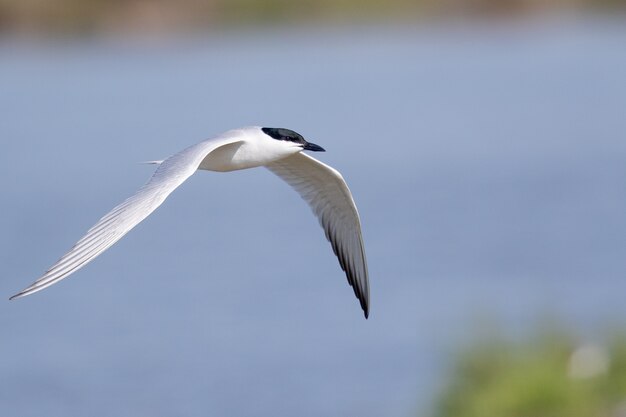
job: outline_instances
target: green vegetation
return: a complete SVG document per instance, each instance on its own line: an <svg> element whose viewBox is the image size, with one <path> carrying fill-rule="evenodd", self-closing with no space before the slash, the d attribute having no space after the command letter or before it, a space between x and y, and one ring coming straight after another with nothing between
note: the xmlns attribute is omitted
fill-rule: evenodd
<svg viewBox="0 0 626 417"><path fill-rule="evenodd" d="M0 0L0 32L60 33L138 32L184 31L247 24L266 24L329 21L333 22L387 20L407 20L446 16L468 16L521 15L548 11L582 9L620 9L626 7L626 0L457 0L448 1L426 0L201 0Z"/></svg>
<svg viewBox="0 0 626 417"><path fill-rule="evenodd" d="M605 344L577 344L574 337L562 331L554 330L542 331L527 342L515 342L496 336L492 336L473 345L461 352L452 367L449 383L445 387L436 404L432 414L436 417L616 417L625 415L626 401L626 337L614 336Z"/></svg>

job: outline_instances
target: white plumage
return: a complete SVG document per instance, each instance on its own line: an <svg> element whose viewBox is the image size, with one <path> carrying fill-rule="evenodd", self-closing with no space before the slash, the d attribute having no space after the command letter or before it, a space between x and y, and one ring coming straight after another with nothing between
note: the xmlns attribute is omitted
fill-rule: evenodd
<svg viewBox="0 0 626 417"><path fill-rule="evenodd" d="M264 128L254 126L232 130L187 148L161 162L150 180L133 195L114 208L97 222L71 249L31 285L11 298L17 298L37 292L59 281L80 269L115 243L162 204L166 197L198 169L214 171L229 171L264 166L291 185L309 205L319 220L360 303L367 319L369 312L369 288L367 267L359 217L353 198L341 174L336 170L301 152L302 150L323 151L319 146L308 142L300 135L288 129Z"/></svg>

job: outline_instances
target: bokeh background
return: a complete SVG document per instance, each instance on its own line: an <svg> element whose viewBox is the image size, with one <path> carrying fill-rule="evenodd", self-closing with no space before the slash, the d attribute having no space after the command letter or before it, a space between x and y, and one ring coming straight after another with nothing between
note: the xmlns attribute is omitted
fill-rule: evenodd
<svg viewBox="0 0 626 417"><path fill-rule="evenodd" d="M0 414L8 416L77 415L102 416L310 416L565 417L624 416L626 410L626 15L621 1L324 1L198 1L1 0L0 9L0 175L2 186L0 312ZM344 173L361 212L371 277L371 317L366 322L314 217L293 190L263 169L224 174L201 172L190 179L156 212L104 255L65 281L31 297L11 302L7 298L33 281L106 212L145 182L154 168L137 162L162 158L214 134L243 125L290 127L328 150L316 156Z"/></svg>

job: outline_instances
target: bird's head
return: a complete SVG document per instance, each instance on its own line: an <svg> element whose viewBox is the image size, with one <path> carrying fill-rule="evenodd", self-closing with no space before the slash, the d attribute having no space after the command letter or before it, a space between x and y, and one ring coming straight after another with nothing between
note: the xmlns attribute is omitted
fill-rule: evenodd
<svg viewBox="0 0 626 417"><path fill-rule="evenodd" d="M264 127L260 129L265 133L265 134L273 139L283 141L289 142L300 148L304 150L315 151L326 151L321 146L311 143L305 140L303 136L296 132L289 129L283 128L272 128Z"/></svg>

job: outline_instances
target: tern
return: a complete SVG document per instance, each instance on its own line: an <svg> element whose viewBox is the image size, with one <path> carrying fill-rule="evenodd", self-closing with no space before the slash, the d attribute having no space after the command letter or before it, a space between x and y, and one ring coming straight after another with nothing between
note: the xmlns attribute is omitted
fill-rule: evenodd
<svg viewBox="0 0 626 417"><path fill-rule="evenodd" d="M289 129L252 126L228 131L220 135L193 145L161 161L149 161L159 166L148 182L133 195L114 208L97 222L77 243L39 278L28 287L10 298L14 299L35 293L73 274L114 244L161 205L170 194L197 170L225 172L264 166L293 187L308 204L318 219L332 248L340 263L367 319L369 314L369 278L359 215L351 193L341 173L301 151L326 151L320 146L306 141L303 136Z"/></svg>

